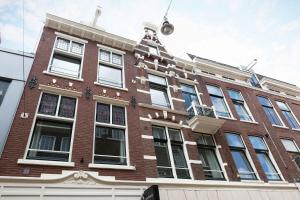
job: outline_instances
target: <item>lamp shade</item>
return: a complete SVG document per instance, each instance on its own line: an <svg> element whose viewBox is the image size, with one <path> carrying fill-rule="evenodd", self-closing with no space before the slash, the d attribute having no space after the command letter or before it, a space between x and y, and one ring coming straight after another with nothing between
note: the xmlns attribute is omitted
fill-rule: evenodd
<svg viewBox="0 0 300 200"><path fill-rule="evenodd" d="M161 33L164 35L169 35L173 33L174 31L174 26L171 24L165 19L165 21L164 21L162 26L161 29Z"/></svg>

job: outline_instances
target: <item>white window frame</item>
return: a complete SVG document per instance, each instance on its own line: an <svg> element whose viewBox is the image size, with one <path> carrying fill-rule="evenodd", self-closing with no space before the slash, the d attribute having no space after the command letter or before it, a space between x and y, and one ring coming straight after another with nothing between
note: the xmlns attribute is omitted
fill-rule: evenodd
<svg viewBox="0 0 300 200"><path fill-rule="evenodd" d="M290 138L280 138L281 143L285 150L288 154L295 153L297 152L292 152L287 150L284 145L282 141L283 140L288 140L293 142L295 146L298 151L299 156L300 154L300 149L294 139ZM300 168L297 164L293 158L292 160L297 169L300 170ZM290 155L289 156L290 158Z"/></svg>
<svg viewBox="0 0 300 200"><path fill-rule="evenodd" d="M85 50L85 45L88 41L61 33L57 32L55 32L56 36L52 49L51 57L50 58L47 69L46 71L43 71L43 73L49 74L60 77L67 78L67 79L83 81L82 75L84 58ZM73 58L77 58L81 59L80 72L80 74L78 78L77 78L62 74L54 73L50 71L51 67L52 60L55 53L57 53L63 55L67 55ZM56 45L58 38L67 39L65 40L70 40L70 45L69 43L68 51L66 51L59 49L56 48ZM73 53L70 51L71 45L72 47L72 42L74 42L82 44L83 46L82 54L81 55L79 54Z"/></svg>
<svg viewBox="0 0 300 200"><path fill-rule="evenodd" d="M73 151L73 143L75 131L77 114L78 104L78 98L72 96L68 96L50 92L46 91L45 92L41 92L38 103L36 109L35 114L28 139L25 152L23 158L20 162L21 163L31 164L31 162L35 164L47 165L49 163L55 165L55 163L58 165L65 166L63 165L70 166L74 166L74 162L71 162ZM28 153L33 134L37 119L53 119L57 121L66 122L72 122L72 129L71 136L69 153L69 157L67 162L60 161L42 160L38 160L28 159L26 158ZM56 95L60 96L58 98L58 100L55 114L53 117L52 115L40 114L38 112L42 98L42 97L44 93ZM64 97L68 97L76 99L75 107L74 116L73 118L59 117L58 114L58 110L59 112L61 98L62 96ZM19 159L18 162L19 164Z"/></svg>
<svg viewBox="0 0 300 200"><path fill-rule="evenodd" d="M93 144L92 163L88 164L90 168L101 168L120 169L131 170L135 170L135 167L131 165L130 158L129 147L128 128L127 109L128 108L124 105L119 105L111 103L96 101L95 104L94 124ZM95 146L96 128L98 126L100 126L112 128L117 128L125 130L124 132L125 136L125 142L126 148L125 146L126 154L126 165L103 164L98 164L94 162L94 158L95 154L94 149L95 151ZM110 109L110 123L97 122L96 120L97 112L97 103L109 105ZM125 125L118 125L112 124L112 106L124 107L125 122Z"/></svg>
<svg viewBox="0 0 300 200"><path fill-rule="evenodd" d="M198 89L196 85L194 83L193 85L182 82L179 82L180 86L180 89L182 93L181 85L187 85L194 88L196 95L200 105L203 105L202 100L200 96L200 92L199 94Z"/></svg>
<svg viewBox="0 0 300 200"><path fill-rule="evenodd" d="M288 104L287 102L278 100L275 100L276 103L278 107L280 106L278 106L277 102L281 102L285 104L291 113L294 118L300 127L299 119L298 121L298 119L293 112L291 108ZM298 129L292 128L292 130L300 130L300 128ZM281 109L279 108L279 109L281 112L283 114Z"/></svg>
<svg viewBox="0 0 300 200"><path fill-rule="evenodd" d="M127 90L126 86L125 73L125 66L124 59L126 52L124 51L119 50L106 46L98 44L98 54L97 73L97 79L94 83L94 84L116 89ZM99 78L99 69L101 64L105 65L109 67L120 69L122 74L122 87L119 87L113 86L98 82ZM107 62L100 59L100 50L102 50L110 52L110 62ZM122 65L120 65L112 63L112 54L114 53L120 55L122 60Z"/></svg>

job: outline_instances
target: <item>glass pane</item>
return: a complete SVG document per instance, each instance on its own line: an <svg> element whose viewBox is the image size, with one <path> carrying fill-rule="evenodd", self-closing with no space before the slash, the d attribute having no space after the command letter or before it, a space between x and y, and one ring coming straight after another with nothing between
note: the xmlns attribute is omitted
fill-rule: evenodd
<svg viewBox="0 0 300 200"><path fill-rule="evenodd" d="M271 103L270 102L267 98L259 96L258 97L257 96L258 100L262 106L265 106L272 107Z"/></svg>
<svg viewBox="0 0 300 200"><path fill-rule="evenodd" d="M246 179L250 180L257 179L255 173L254 173L250 164L243 151L239 151L231 150L231 153L235 164L238 171L239 175L241 179Z"/></svg>
<svg viewBox="0 0 300 200"><path fill-rule="evenodd" d="M83 44L78 43L76 42L72 42L71 52L79 54L82 54L83 52Z"/></svg>
<svg viewBox="0 0 300 200"><path fill-rule="evenodd" d="M282 126L282 124L279 119L273 108L274 107L263 107L263 109L265 113L267 116L267 117L271 123L271 124L275 125Z"/></svg>
<svg viewBox="0 0 300 200"><path fill-rule="evenodd" d="M177 168L187 168L187 164L185 158L182 145L172 144L172 150L175 166Z"/></svg>
<svg viewBox="0 0 300 200"><path fill-rule="evenodd" d="M152 105L155 105L168 108L170 107L167 93L165 90L159 90L155 88L150 88L150 93L151 97Z"/></svg>
<svg viewBox="0 0 300 200"><path fill-rule="evenodd" d="M240 93L240 92L233 90L228 90L229 95L231 99L238 100L239 101L243 101L243 99Z"/></svg>
<svg viewBox="0 0 300 200"><path fill-rule="evenodd" d="M269 157L266 153L257 153L258 159L263 170L268 180L281 180L281 179L277 171L274 166Z"/></svg>
<svg viewBox="0 0 300 200"><path fill-rule="evenodd" d="M69 46L70 42L70 40L65 39L61 38L57 38L56 44L56 48L61 49L67 51L68 51Z"/></svg>
<svg viewBox="0 0 300 200"><path fill-rule="evenodd" d="M104 127L96 127L95 138L95 148L94 153L96 154L95 157L94 162L96 163L109 164L116 164L125 165L126 163L126 155L125 136L125 132L123 129L119 129Z"/></svg>
<svg viewBox="0 0 300 200"><path fill-rule="evenodd" d="M165 129L162 127L152 126L152 131L154 139L165 140L167 140L165 132Z"/></svg>
<svg viewBox="0 0 300 200"><path fill-rule="evenodd" d="M218 96L223 96L222 92L221 92L220 88L214 86L208 85L206 85L209 95L210 94Z"/></svg>
<svg viewBox="0 0 300 200"><path fill-rule="evenodd" d="M183 97L185 102L185 107L188 108L192 105L193 102L195 105L199 105L199 103L197 95L192 94L190 93L182 92Z"/></svg>
<svg viewBox="0 0 300 200"><path fill-rule="evenodd" d="M215 146L213 139L211 135L200 134L197 140L197 144L201 145L210 146Z"/></svg>
<svg viewBox="0 0 300 200"><path fill-rule="evenodd" d="M165 142L154 142L155 152L155 153L157 160L157 166L166 167L171 167L171 164L168 150L167 143Z"/></svg>
<svg viewBox="0 0 300 200"><path fill-rule="evenodd" d="M155 83L157 84L166 86L166 79L163 77L158 76L150 74L148 74L148 78L150 82Z"/></svg>
<svg viewBox="0 0 300 200"><path fill-rule="evenodd" d="M234 104L236 111L240 118L240 120L251 121L252 121L252 120L244 105L244 104L239 103L235 102L234 103Z"/></svg>
<svg viewBox="0 0 300 200"><path fill-rule="evenodd" d="M39 110L38 112L42 114L53 115L55 115L56 111L56 110L58 99L59 96L57 95L50 94L44 93L42 96L41 102L40 103Z"/></svg>
<svg viewBox="0 0 300 200"><path fill-rule="evenodd" d="M97 122L110 123L110 105L98 103L97 106L96 120Z"/></svg>
<svg viewBox="0 0 300 200"><path fill-rule="evenodd" d="M191 179L189 172L189 169L180 169L176 168L176 172L178 180L179 179Z"/></svg>
<svg viewBox="0 0 300 200"><path fill-rule="evenodd" d="M250 141L254 149L259 150L267 150L267 147L265 143L261 137L249 136Z"/></svg>
<svg viewBox="0 0 300 200"><path fill-rule="evenodd" d="M172 169L171 167L165 168L167 167L157 167L158 172L158 176L161 178L174 178L173 174Z"/></svg>
<svg viewBox="0 0 300 200"><path fill-rule="evenodd" d="M112 62L113 64L122 65L122 55L117 54L113 53L112 54Z"/></svg>
<svg viewBox="0 0 300 200"><path fill-rule="evenodd" d="M231 133L225 133L226 139L228 143L229 146L233 147L244 148L244 145L241 139L240 135Z"/></svg>
<svg viewBox="0 0 300 200"><path fill-rule="evenodd" d="M67 97L61 97L60 106L58 115L62 117L73 118L75 113L76 99Z"/></svg>
<svg viewBox="0 0 300 200"><path fill-rule="evenodd" d="M100 51L100 60L108 62L110 62L110 52L109 51L101 50Z"/></svg>
<svg viewBox="0 0 300 200"><path fill-rule="evenodd" d="M50 70L51 72L61 74L78 78L80 76L80 72L81 60L61 55L55 54L53 57Z"/></svg>
<svg viewBox="0 0 300 200"><path fill-rule="evenodd" d="M291 128L298 129L300 128L299 124L298 123L295 118L290 111L282 111L283 114L291 127Z"/></svg>
<svg viewBox="0 0 300 200"><path fill-rule="evenodd" d="M149 47L149 51L151 54L158 55L158 51L157 47L149 46L147 47Z"/></svg>
<svg viewBox="0 0 300 200"><path fill-rule="evenodd" d="M101 65L99 66L98 77L98 82L103 84L117 87L121 87L123 86L122 81L122 70L120 69L115 68L103 65Z"/></svg>
<svg viewBox="0 0 300 200"><path fill-rule="evenodd" d="M10 83L10 81L8 81L0 80L0 105L1 105L5 95L8 87Z"/></svg>
<svg viewBox="0 0 300 200"><path fill-rule="evenodd" d="M29 150L27 155L27 159L43 160L62 161L68 161L69 155L68 150L69 152L72 130L72 124L50 121L37 120L31 140ZM63 149L61 148L62 144L65 145Z"/></svg>
<svg viewBox="0 0 300 200"><path fill-rule="evenodd" d="M298 149L295 144L294 141L285 139L281 139L281 140L283 144L283 145L287 151L291 152L295 152L297 153L299 152Z"/></svg>
<svg viewBox="0 0 300 200"><path fill-rule="evenodd" d="M191 93L191 94L195 94L196 96L196 90L195 92L194 86L192 86L184 84L179 85L181 86L181 90L184 92Z"/></svg>
<svg viewBox="0 0 300 200"><path fill-rule="evenodd" d="M180 131L175 129L170 129L169 127L168 131L169 135L171 141L178 142L182 142L182 140L181 136Z"/></svg>
<svg viewBox="0 0 300 200"><path fill-rule="evenodd" d="M276 102L278 106L281 110L289 111L289 109L285 103L284 102L276 101Z"/></svg>
<svg viewBox="0 0 300 200"><path fill-rule="evenodd" d="M114 124L121 125L125 125L125 111L124 107L114 106L112 106L112 123Z"/></svg>
<svg viewBox="0 0 300 200"><path fill-rule="evenodd" d="M260 83L259 85L259 80L257 78L255 74L252 74L251 78L250 79L250 84L255 87L261 88Z"/></svg>
<svg viewBox="0 0 300 200"><path fill-rule="evenodd" d="M227 117L231 117L229 112L228 111L227 107L224 101L223 97L219 97L211 96L211 100L214 107L218 116Z"/></svg>

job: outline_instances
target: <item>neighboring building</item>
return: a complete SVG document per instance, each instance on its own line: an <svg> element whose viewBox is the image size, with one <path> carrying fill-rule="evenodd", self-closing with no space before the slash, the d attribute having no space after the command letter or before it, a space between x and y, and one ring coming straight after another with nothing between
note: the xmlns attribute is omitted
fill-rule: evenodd
<svg viewBox="0 0 300 200"><path fill-rule="evenodd" d="M2 153L2 152L14 118L23 92L24 84L24 78L27 80L28 75L30 71L33 61L35 55L28 53L24 53L17 51L6 49L0 47L0 128L0 158ZM24 57L24 77L23 75L23 55Z"/></svg>
<svg viewBox="0 0 300 200"><path fill-rule="evenodd" d="M29 199L51 198L56 199L140 199L143 191L151 185L158 185L160 195L160 199L238 200L242 199L277 200L293 200L300 199L297 181L300 177L299 165L300 125L300 89L296 86L193 55L189 54L190 60L181 59L170 55L156 35L156 27L145 24L145 35L139 43L92 27L48 14L32 68L29 75L29 80L36 76L37 86L25 87L26 99L25 104L28 118L19 118L23 110L22 104L19 105L0 163L0 198L24 199L25 195Z"/></svg>

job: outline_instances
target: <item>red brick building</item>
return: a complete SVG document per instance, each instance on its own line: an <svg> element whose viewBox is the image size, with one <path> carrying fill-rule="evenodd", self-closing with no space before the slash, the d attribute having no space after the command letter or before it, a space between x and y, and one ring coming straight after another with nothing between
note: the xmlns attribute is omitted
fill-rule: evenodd
<svg viewBox="0 0 300 200"><path fill-rule="evenodd" d="M20 104L2 155L0 159L0 198L48 198L63 199L67 198L108 199L140 199L144 189L152 185L159 185L160 199L241 199L300 199L297 181L300 177L298 162L300 139L300 88L293 85L231 66L189 54L190 60L181 59L170 55L157 36L156 27L150 24L145 24L145 34L142 40L138 42L112 34L96 28L48 14L25 91L25 108ZM28 84L35 76L38 84ZM23 112L28 113L28 118L20 117Z"/></svg>

